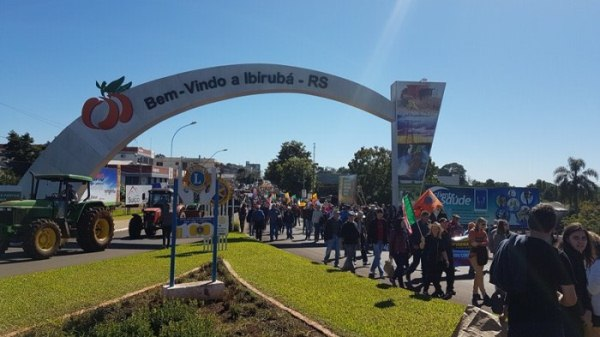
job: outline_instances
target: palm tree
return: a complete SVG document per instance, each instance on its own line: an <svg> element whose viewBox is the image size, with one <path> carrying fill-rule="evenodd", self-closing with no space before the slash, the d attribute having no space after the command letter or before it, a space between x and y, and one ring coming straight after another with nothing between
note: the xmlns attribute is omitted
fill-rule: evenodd
<svg viewBox="0 0 600 337"><path fill-rule="evenodd" d="M593 198L598 187L590 178L598 179L598 173L592 169L585 169L586 164L583 159L576 159L572 157L568 157L568 167L561 166L554 170L555 182L558 185L560 193L569 200L570 205L572 205L575 212L577 212L579 208L579 198Z"/></svg>

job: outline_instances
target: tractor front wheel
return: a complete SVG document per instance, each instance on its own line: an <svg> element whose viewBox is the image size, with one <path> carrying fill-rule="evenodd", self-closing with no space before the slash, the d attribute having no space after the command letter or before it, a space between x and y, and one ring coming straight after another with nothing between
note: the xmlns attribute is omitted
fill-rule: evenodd
<svg viewBox="0 0 600 337"><path fill-rule="evenodd" d="M87 252L101 251L106 249L112 240L114 233L114 222L112 216L108 210L104 209L90 209L87 213L83 215L78 223L77 236L77 242L82 249Z"/></svg>
<svg viewBox="0 0 600 337"><path fill-rule="evenodd" d="M139 239L141 235L141 232L143 228L143 222L140 216L136 215L134 215L130 221L129 224L128 230L130 239Z"/></svg>
<svg viewBox="0 0 600 337"><path fill-rule="evenodd" d="M147 237L151 238L155 236L156 234L157 229L155 226L155 224L146 224L145 231Z"/></svg>
<svg viewBox="0 0 600 337"><path fill-rule="evenodd" d="M23 245L23 249L26 255L34 259L47 259L56 254L59 248L61 239L60 227L53 221L46 219L39 219L34 221L30 224L27 232L24 238Z"/></svg>

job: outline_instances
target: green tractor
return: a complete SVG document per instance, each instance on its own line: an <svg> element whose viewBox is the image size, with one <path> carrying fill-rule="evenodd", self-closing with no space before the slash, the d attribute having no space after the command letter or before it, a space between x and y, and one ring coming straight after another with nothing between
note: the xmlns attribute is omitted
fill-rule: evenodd
<svg viewBox="0 0 600 337"><path fill-rule="evenodd" d="M43 175L33 175L31 190L31 200L13 200L0 203L0 254L4 253L9 247L22 247L26 255L34 259L46 259L56 254L59 249L71 238L76 238L78 245L86 252L102 251L108 247L114 235L114 222L111 214L106 206L102 201L90 200L90 185L92 178L85 176L69 174L45 174ZM77 195L77 191L86 191L84 200L80 201Z"/></svg>

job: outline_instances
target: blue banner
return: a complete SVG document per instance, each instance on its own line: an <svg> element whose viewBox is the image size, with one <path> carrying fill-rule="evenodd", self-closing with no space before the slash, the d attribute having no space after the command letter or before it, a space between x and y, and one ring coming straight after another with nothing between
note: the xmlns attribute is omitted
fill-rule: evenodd
<svg viewBox="0 0 600 337"><path fill-rule="evenodd" d="M444 210L449 217L453 214L458 214L461 218L461 223L466 227L467 222L474 221L480 217L487 219L489 225L496 219L506 219L513 229L527 229L527 223L530 209L540 202L539 194L539 190L535 188L523 188L517 187L503 188L455 187L431 186L430 189L444 205Z"/></svg>

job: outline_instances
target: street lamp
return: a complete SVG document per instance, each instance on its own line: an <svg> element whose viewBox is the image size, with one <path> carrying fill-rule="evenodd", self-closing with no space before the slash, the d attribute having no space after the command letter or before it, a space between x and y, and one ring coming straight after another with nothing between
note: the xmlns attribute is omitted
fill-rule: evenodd
<svg viewBox="0 0 600 337"><path fill-rule="evenodd" d="M177 133L182 129L189 126L196 124L196 121L194 121L192 122L182 126L175 131L172 137L170 147L170 156L172 159L173 151L173 141Z"/></svg>
<svg viewBox="0 0 600 337"><path fill-rule="evenodd" d="M228 151L228 149L227 148L223 148L225 149L218 150L213 153L208 159L212 159L217 153Z"/></svg>

